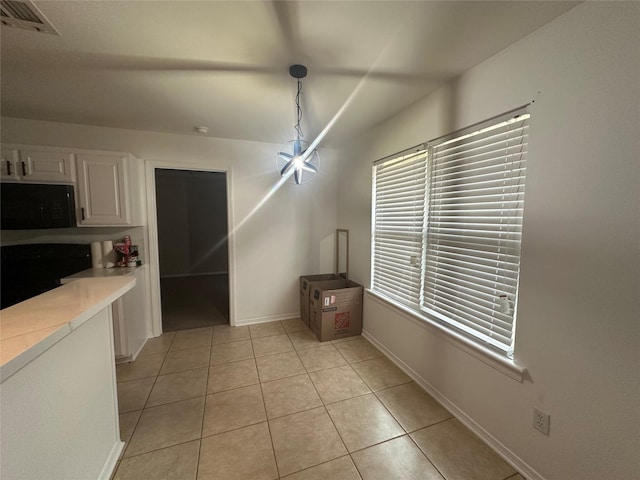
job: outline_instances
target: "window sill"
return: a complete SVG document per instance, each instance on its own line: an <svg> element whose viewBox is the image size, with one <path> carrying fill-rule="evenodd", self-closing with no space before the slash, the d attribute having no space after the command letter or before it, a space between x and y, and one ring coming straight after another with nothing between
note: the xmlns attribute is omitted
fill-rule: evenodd
<svg viewBox="0 0 640 480"><path fill-rule="evenodd" d="M393 310L404 318L438 336L447 342L460 349L503 374L521 383L523 382L527 369L493 351L475 343L466 337L439 324L425 317L419 315L402 305L383 297L367 288L366 292L371 300L377 303Z"/></svg>

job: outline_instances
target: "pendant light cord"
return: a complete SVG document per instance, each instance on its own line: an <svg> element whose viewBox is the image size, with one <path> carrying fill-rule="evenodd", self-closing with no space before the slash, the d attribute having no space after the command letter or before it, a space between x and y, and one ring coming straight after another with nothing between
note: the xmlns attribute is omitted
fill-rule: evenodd
<svg viewBox="0 0 640 480"><path fill-rule="evenodd" d="M298 87L297 91L296 100L295 99L296 104L297 122L294 128L295 128L297 138L300 139L304 136L300 126L301 121L302 117L302 110L300 106L300 96L302 89L302 83L300 79L298 79Z"/></svg>

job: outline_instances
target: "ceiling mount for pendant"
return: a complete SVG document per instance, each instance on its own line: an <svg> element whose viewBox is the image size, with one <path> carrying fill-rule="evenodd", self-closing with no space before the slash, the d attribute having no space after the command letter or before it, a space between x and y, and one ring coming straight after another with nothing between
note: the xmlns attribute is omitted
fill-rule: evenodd
<svg viewBox="0 0 640 480"><path fill-rule="evenodd" d="M307 183L313 180L318 173L319 155L315 149L308 151L309 143L302 140L303 134L300 124L302 117L302 110L300 106L300 95L302 91L302 84L301 79L307 76L307 69L304 65L290 65L289 71L290 75L297 80L297 92L295 101L297 121L294 127L295 133L295 139L289 142L286 147L291 153L281 151L277 153L276 158L277 167L279 172L282 177L286 177L289 182L297 184Z"/></svg>
<svg viewBox="0 0 640 480"><path fill-rule="evenodd" d="M305 78L307 74L307 69L305 66L296 64L297 65L294 65L290 66L289 71L290 75L294 78L298 79Z"/></svg>

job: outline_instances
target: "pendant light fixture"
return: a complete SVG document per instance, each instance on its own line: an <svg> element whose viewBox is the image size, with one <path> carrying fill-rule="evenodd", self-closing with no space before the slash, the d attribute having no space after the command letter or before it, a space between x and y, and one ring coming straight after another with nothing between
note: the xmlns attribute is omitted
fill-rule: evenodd
<svg viewBox="0 0 640 480"><path fill-rule="evenodd" d="M308 151L309 143L302 140L303 134L300 124L302 117L302 111L300 105L300 96L302 89L302 78L306 77L307 73L307 68L302 65L292 65L289 70L290 76L297 79L297 92L295 101L296 111L295 139L287 143L285 148L276 154L276 162L279 173L283 177L288 177L288 181L298 185L311 182L315 178L318 173L319 157L317 150Z"/></svg>

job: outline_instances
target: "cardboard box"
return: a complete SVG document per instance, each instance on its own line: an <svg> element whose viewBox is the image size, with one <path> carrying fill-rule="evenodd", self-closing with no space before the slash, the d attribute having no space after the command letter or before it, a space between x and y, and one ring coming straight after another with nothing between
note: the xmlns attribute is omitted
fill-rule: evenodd
<svg viewBox="0 0 640 480"><path fill-rule="evenodd" d="M310 313L310 295L313 290L318 288L327 289L333 289L344 288L348 282L342 278L337 280L330 280L310 282L307 283L307 289L303 292L300 293L301 310L301 320L309 327Z"/></svg>
<svg viewBox="0 0 640 480"><path fill-rule="evenodd" d="M337 288L345 286L347 281L335 274L319 274L317 275L306 275L300 277L300 302L301 320L309 327L309 302L310 292L312 288L312 284L316 284L319 282L323 282L323 286L330 288Z"/></svg>
<svg viewBox="0 0 640 480"><path fill-rule="evenodd" d="M354 282L348 281L345 288L326 288L321 285L314 286L310 299L310 328L321 342L352 336L359 335L362 330L363 292L365 288Z"/></svg>

